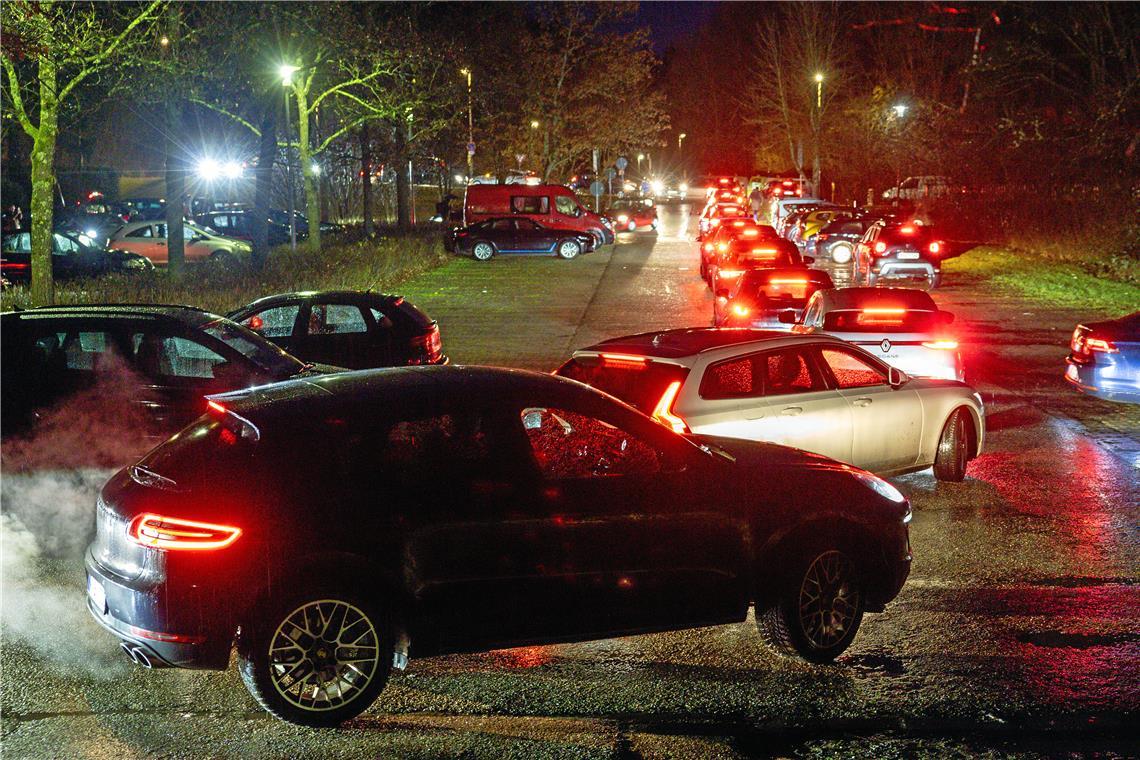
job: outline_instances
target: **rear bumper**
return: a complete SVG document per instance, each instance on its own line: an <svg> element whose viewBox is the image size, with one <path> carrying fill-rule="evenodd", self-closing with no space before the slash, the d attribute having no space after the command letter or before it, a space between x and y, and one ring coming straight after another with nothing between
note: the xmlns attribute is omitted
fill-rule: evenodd
<svg viewBox="0 0 1140 760"><path fill-rule="evenodd" d="M933 279L939 271L931 263L922 261L908 261L886 260L878 262L871 267L871 272L876 274L880 277L924 277Z"/></svg>
<svg viewBox="0 0 1140 760"><path fill-rule="evenodd" d="M87 580L87 608L98 623L131 649L142 650L150 667L172 667L220 670L227 669L235 627L206 619L206 610L199 607L196 614L186 615L187 610L182 608L183 617L199 619L197 625L185 626L194 630L170 630L168 610L181 602L172 598L165 584L154 587L133 588L128 581L105 571L88 551L85 561Z"/></svg>
<svg viewBox="0 0 1140 760"><path fill-rule="evenodd" d="M1137 380L1112 377L1105 367L1094 364L1081 364L1069 357L1064 375L1065 380L1085 394L1105 400L1124 403L1140 403L1140 384Z"/></svg>

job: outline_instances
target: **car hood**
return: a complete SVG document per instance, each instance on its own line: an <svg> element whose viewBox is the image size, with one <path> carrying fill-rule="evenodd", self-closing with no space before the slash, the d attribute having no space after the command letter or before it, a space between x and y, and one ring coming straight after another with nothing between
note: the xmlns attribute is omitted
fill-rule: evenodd
<svg viewBox="0 0 1140 760"><path fill-rule="evenodd" d="M699 445L705 443L723 450L736 459L737 463L746 467L760 467L766 469L785 470L790 467L803 467L841 470L849 466L824 456L792 447L771 443L726 437L694 434L688 438Z"/></svg>

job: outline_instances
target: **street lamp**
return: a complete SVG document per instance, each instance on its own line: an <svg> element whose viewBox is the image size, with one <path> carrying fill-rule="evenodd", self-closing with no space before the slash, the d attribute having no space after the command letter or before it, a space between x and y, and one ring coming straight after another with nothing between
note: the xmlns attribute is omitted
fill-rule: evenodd
<svg viewBox="0 0 1140 760"><path fill-rule="evenodd" d="M815 73L814 80L817 85L817 109L822 110L822 85L824 78L823 73Z"/></svg>
<svg viewBox="0 0 1140 760"><path fill-rule="evenodd" d="M687 133L681 132L678 137L678 151L680 152L682 148L682 144L683 140L687 137Z"/></svg>
<svg viewBox="0 0 1140 760"><path fill-rule="evenodd" d="M278 68L283 87L285 107L286 166L288 193L288 208L290 239L291 250L296 250L296 231L294 185L290 153L291 141L290 92L293 86L292 76L298 71L300 67L282 63Z"/></svg>
<svg viewBox="0 0 1140 760"><path fill-rule="evenodd" d="M900 103L891 107L895 114L897 118L901 118L905 117L908 109L908 105Z"/></svg>
<svg viewBox="0 0 1140 760"><path fill-rule="evenodd" d="M537 120L533 120L529 123L532 129L536 129L540 126L540 122Z"/></svg>
<svg viewBox="0 0 1140 760"><path fill-rule="evenodd" d="M468 133L467 156L467 176L469 182L474 173L473 168L474 145L473 134L473 104L472 71L470 68L463 68L459 72L466 77L467 84L468 116L468 124L469 128Z"/></svg>

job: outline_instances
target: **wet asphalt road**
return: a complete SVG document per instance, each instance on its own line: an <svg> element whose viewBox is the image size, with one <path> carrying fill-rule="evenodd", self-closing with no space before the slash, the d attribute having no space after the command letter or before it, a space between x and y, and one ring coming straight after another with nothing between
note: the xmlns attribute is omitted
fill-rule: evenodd
<svg viewBox="0 0 1140 760"><path fill-rule="evenodd" d="M832 667L816 667L778 658L761 643L752 622L691 631L414 661L365 716L338 730L308 731L275 721L257 710L233 668L222 674L128 668L111 638L85 617L80 573L57 564L39 563L35 580L53 583L59 604L9 608L23 581L8 572L13 546L5 545L5 626L23 612L22 632L44 632L37 649L5 628L0 689L5 757L618 757L869 756L1095 753L1124 757L1140 752L1140 409L1078 397L1060 381L1068 333L1076 321L1103 315L1042 309L954 273L952 263L935 299L955 312L971 379L989 406L987 445L963 484L938 484L927 471L894 480L914 502L912 578L884 614L868 615L853 647ZM709 323L712 298L697 275L688 206L662 208L661 233L621 234L616 246L571 262L546 259L459 260L408 285L403 292L439 320L452 359L550 370L578 346L625 332Z"/></svg>

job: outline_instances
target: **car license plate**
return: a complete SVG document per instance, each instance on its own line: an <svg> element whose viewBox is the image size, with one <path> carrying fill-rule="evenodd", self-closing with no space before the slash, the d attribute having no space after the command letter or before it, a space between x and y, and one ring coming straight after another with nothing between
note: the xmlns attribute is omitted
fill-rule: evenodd
<svg viewBox="0 0 1140 760"><path fill-rule="evenodd" d="M897 258L901 260L914 260L919 258L919 253L910 251L904 251L897 254Z"/></svg>
<svg viewBox="0 0 1140 760"><path fill-rule="evenodd" d="M93 608L101 614L105 614L107 610L105 591L101 583L93 577L88 576L87 587L88 596L91 601Z"/></svg>

